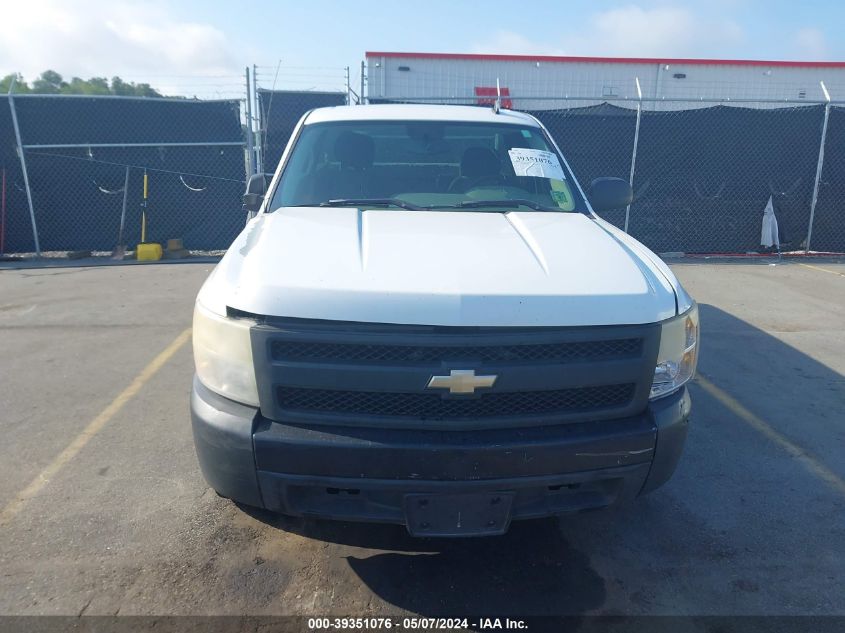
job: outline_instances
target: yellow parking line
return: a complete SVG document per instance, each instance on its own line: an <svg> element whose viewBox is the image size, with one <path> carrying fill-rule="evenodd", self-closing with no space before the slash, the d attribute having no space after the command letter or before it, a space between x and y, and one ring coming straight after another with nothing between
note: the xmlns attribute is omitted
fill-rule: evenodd
<svg viewBox="0 0 845 633"><path fill-rule="evenodd" d="M797 460L811 473L824 481L841 494L845 495L845 480L804 449L794 443L777 431L765 421L750 411L734 398L705 377L699 374L696 381L706 392L717 400L744 422L786 451L789 455Z"/></svg>
<svg viewBox="0 0 845 633"><path fill-rule="evenodd" d="M0 525L4 525L20 512L25 503L39 493L60 470L77 455L86 444L120 411L188 340L192 330L188 328L180 334L139 373L129 385L100 413L90 422L76 438L9 503L0 512Z"/></svg>
<svg viewBox="0 0 845 633"><path fill-rule="evenodd" d="M845 278L845 273L840 272L817 266L799 262L800 265L805 267L827 273L841 276Z"/></svg>

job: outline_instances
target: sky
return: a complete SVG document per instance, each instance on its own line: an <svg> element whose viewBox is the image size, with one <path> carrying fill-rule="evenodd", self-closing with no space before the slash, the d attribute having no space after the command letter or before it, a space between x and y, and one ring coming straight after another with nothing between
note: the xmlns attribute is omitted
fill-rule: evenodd
<svg viewBox="0 0 845 633"><path fill-rule="evenodd" d="M346 65L351 67L351 80L356 86L364 51L389 51L788 60L845 60L845 40L839 31L845 20L845 3L833 1L710 0L705 2L534 0L526 3L509 0L339 1L320 0L228 2L216 0L0 0L2 31L0 38L0 76L19 71L29 81L49 67L67 77L118 76L130 81L145 82L173 94L231 97L241 94L245 66L257 65L260 86L284 89L343 89Z"/></svg>

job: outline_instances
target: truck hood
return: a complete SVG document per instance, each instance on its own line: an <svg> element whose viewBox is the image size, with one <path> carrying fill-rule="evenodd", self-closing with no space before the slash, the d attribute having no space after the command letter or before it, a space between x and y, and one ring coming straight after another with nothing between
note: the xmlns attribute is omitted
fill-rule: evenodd
<svg viewBox="0 0 845 633"><path fill-rule="evenodd" d="M211 309L222 312L228 307L256 314L314 319L451 326L560 326L652 323L676 315L675 279L595 219L579 213L362 210L351 208L285 208L254 218L234 242L202 290L200 300Z"/></svg>

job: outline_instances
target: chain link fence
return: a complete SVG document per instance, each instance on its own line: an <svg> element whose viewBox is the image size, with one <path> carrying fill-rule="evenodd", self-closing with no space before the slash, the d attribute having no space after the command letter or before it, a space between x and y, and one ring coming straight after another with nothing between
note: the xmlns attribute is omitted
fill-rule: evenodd
<svg viewBox="0 0 845 633"><path fill-rule="evenodd" d="M299 117L311 108L346 104L349 92L256 89L252 121L245 115L245 100L215 101L31 95L10 96L8 108L0 108L0 165L4 178L4 202L0 219L0 253L80 250L109 251L116 245L125 198L126 207L124 242L130 246L140 241L141 211L147 209L147 242L182 238L187 249L224 250L244 224L240 199L249 170L273 172ZM772 198L783 251L845 252L845 104L773 101L739 102L628 99L520 98L509 96L507 105L538 117L557 141L583 187L599 176L614 176L632 181L635 197L631 207L601 214L657 252L733 254L764 251L760 243L764 208ZM490 107L492 95L465 99L416 99L412 102L448 103ZM23 164L27 169L32 205L30 210ZM146 205L143 194L144 171L149 184ZM16 137L12 112L17 115L20 143Z"/></svg>
<svg viewBox="0 0 845 633"><path fill-rule="evenodd" d="M818 199L813 217L812 228L812 247L817 250L836 251L845 251L845 105L829 107L829 115L819 180Z"/></svg>
<svg viewBox="0 0 845 633"><path fill-rule="evenodd" d="M291 136L297 123L303 114L315 108L345 105L349 95L340 92L290 91L257 89L261 154L262 152L264 171L274 171Z"/></svg>
<svg viewBox="0 0 845 633"><path fill-rule="evenodd" d="M823 107L814 106L756 109L718 104L707 108L671 111L643 111L633 184L636 195L630 209L628 232L657 252L743 253L760 249L763 212L771 196L779 224L781 249L789 250L806 249L811 204ZM610 220L622 226L617 216Z"/></svg>
<svg viewBox="0 0 845 633"><path fill-rule="evenodd" d="M526 112L538 118L549 129L585 191L593 179L606 175L631 180L635 198L630 207L601 213L605 219L630 234L658 253L744 254L768 250L760 245L764 209L771 198L779 228L780 248L784 251L845 253L845 220L839 211L845 201L845 106L826 103L775 101L734 101L621 99L598 102L595 98L517 98L509 96L506 104L514 110ZM430 103L489 106L493 97L476 98L441 98L402 100L370 100L374 103ZM827 127L824 123L826 111L830 114ZM823 136L825 150L820 159ZM818 199L812 202L817 187Z"/></svg>
<svg viewBox="0 0 845 633"><path fill-rule="evenodd" d="M3 163L7 171L5 215L2 227L4 252L111 251L120 241L130 246L141 242L141 212L146 213L145 241L162 242L178 237L189 249L221 249L227 246L243 226L244 215L239 213L245 180L245 145L240 103L236 101L23 95L8 98L15 146L4 146ZM119 233L123 217L124 230L122 240ZM31 202L25 193L28 185Z"/></svg>
<svg viewBox="0 0 845 633"><path fill-rule="evenodd" d="M33 238L33 232L27 204L26 188L21 168L11 108L0 106L0 254L11 252L31 252L36 250Z"/></svg>

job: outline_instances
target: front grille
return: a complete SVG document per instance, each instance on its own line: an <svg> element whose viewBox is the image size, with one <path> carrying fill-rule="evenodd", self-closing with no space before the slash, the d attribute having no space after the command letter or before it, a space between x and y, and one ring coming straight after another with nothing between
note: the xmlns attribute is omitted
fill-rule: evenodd
<svg viewBox="0 0 845 633"><path fill-rule="evenodd" d="M439 394L350 391L281 387L277 389L278 404L283 411L343 415L365 415L432 420L503 417L533 415L571 414L628 405L634 396L635 384L627 383L543 391L488 393L472 398L444 398Z"/></svg>
<svg viewBox="0 0 845 633"><path fill-rule="evenodd" d="M450 360L467 360L490 363L559 362L585 360L606 360L639 357L642 352L643 338L623 338L619 339L588 341L573 341L542 344L477 345L471 346L421 345L398 345L310 342L278 340L272 342L271 355L274 360L305 362L364 363L438 363Z"/></svg>
<svg viewBox="0 0 845 633"><path fill-rule="evenodd" d="M647 405L660 339L660 324L560 327L452 327L367 323L348 323L271 318L251 329L262 415L268 419L306 425L340 425L449 430L530 427L626 418L640 413ZM469 396L425 388L433 375L447 375L454 370L475 370L476 375L497 375L496 383Z"/></svg>

